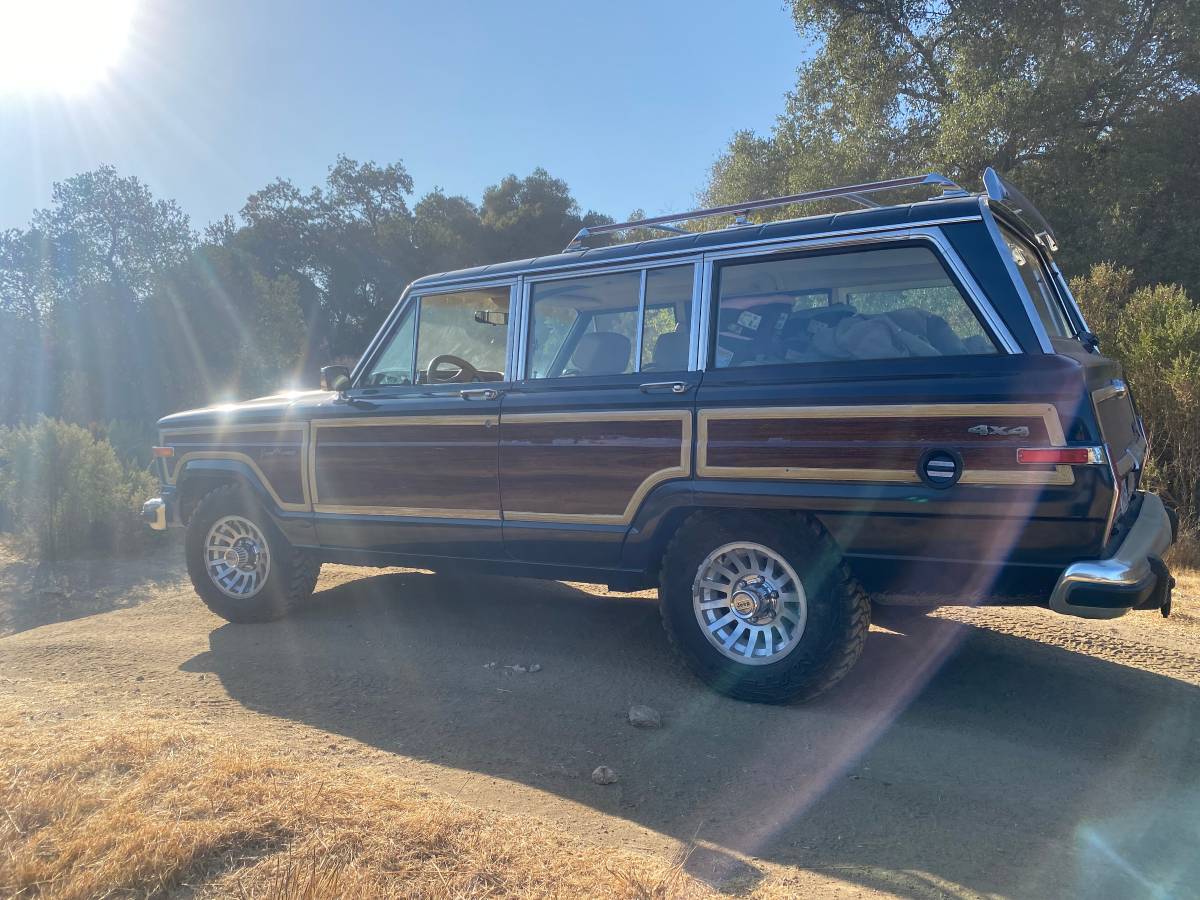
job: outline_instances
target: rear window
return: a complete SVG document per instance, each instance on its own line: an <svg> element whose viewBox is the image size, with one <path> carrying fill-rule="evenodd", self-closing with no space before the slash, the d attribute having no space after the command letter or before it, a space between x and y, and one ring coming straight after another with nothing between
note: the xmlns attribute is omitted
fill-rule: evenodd
<svg viewBox="0 0 1200 900"><path fill-rule="evenodd" d="M1071 327L1065 313L1052 288L1050 275L1043 266L1039 256L1033 249L1006 229L1002 229L1003 237L1019 274L1048 335L1053 338L1069 338L1073 336Z"/></svg>
<svg viewBox="0 0 1200 900"><path fill-rule="evenodd" d="M994 354L997 348L974 311L931 249L921 246L870 249L727 264L719 270L715 367L726 367L916 357Z"/></svg>

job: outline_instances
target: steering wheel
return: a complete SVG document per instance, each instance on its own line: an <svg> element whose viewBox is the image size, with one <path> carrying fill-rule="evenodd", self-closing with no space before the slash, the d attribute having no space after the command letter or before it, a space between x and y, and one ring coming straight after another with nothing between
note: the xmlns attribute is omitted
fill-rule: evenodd
<svg viewBox="0 0 1200 900"><path fill-rule="evenodd" d="M434 358L430 363L427 370L429 381L433 383L468 383L474 381L478 373L477 368L462 358L451 354L441 354ZM448 363L458 368L456 373L440 372L440 366L444 363Z"/></svg>

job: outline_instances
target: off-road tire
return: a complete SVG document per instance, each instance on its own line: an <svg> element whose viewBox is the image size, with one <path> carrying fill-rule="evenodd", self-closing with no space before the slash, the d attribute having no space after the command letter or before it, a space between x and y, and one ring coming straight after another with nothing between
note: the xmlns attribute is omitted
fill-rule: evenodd
<svg viewBox="0 0 1200 900"><path fill-rule="evenodd" d="M216 488L203 497L190 518L185 537L185 554L188 572L197 594L210 610L228 621L236 623L254 623L272 621L285 616L313 594L321 564L308 553L292 547L251 492L241 484L232 483ZM254 523L265 537L271 554L271 568L262 589L249 598L236 598L226 595L213 583L206 568L205 543L210 528L220 519L231 515L241 516Z"/></svg>
<svg viewBox="0 0 1200 900"><path fill-rule="evenodd" d="M691 515L675 533L665 552L660 575L660 612L670 642L688 667L715 690L740 700L768 703L798 702L812 699L838 683L860 658L869 631L871 603L848 569L835 542L820 524L801 514L723 513L719 515L702 512ZM808 605L807 620L796 648L776 662L759 665L739 664L724 655L707 640L694 613L692 589L699 567L711 551L726 544L744 541L760 544L780 554L793 567L803 586Z"/></svg>

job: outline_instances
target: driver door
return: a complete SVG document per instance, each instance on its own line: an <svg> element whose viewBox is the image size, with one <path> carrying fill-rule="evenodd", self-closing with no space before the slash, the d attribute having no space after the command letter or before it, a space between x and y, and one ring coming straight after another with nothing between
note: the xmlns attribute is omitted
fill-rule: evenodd
<svg viewBox="0 0 1200 900"><path fill-rule="evenodd" d="M322 405L312 421L312 494L319 542L326 546L393 553L494 559L503 557L498 481L499 401L507 387L511 340L508 320L512 282L462 290L425 293L410 300L344 397Z"/></svg>

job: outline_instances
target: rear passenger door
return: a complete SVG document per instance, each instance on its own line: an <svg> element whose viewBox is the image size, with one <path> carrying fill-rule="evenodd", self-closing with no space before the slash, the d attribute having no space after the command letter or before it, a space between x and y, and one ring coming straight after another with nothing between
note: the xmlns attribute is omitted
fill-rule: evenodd
<svg viewBox="0 0 1200 900"><path fill-rule="evenodd" d="M500 433L500 476L504 542L509 555L520 560L588 566L615 564L630 523L652 491L686 489L692 461L693 406L699 376L695 369L695 297L699 274L696 260L643 267L626 267L582 274L526 278L523 294L524 334L520 355L521 377L503 397Z"/></svg>

